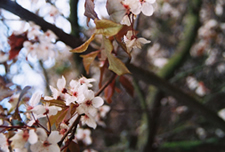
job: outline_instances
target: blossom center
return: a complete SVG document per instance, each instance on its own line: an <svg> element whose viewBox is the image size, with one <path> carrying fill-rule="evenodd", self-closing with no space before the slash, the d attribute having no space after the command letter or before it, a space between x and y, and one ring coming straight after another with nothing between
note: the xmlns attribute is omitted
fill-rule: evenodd
<svg viewBox="0 0 225 152"><path fill-rule="evenodd" d="M86 100L86 105L89 106L93 103L91 102L93 101L89 100L87 102Z"/></svg>
<svg viewBox="0 0 225 152"><path fill-rule="evenodd" d="M29 136L29 135L28 131L24 131L22 138L26 141L28 140Z"/></svg>
<svg viewBox="0 0 225 152"><path fill-rule="evenodd" d="M78 96L78 92L75 92L74 91L73 96L77 97Z"/></svg>
<svg viewBox="0 0 225 152"><path fill-rule="evenodd" d="M43 142L43 146L46 147L50 146L51 145L47 140Z"/></svg>

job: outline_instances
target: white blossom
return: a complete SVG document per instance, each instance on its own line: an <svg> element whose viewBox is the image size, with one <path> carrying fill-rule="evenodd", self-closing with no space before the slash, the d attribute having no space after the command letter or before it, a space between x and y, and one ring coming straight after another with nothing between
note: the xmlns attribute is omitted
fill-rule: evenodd
<svg viewBox="0 0 225 152"><path fill-rule="evenodd" d="M144 38L137 38L133 33L133 31L128 31L126 35L125 37L124 35L124 41L128 50L129 53L133 48L137 48L141 49L142 46L140 45L149 43L152 41L147 40Z"/></svg>
<svg viewBox="0 0 225 152"><path fill-rule="evenodd" d="M38 141L34 144L30 146L31 151L34 152L60 152L60 148L57 143L61 140L62 136L63 135L60 135L58 131L51 131L50 135L48 137L44 129L42 128L37 128L37 131L36 132L38 136Z"/></svg>
<svg viewBox="0 0 225 152"><path fill-rule="evenodd" d="M77 140L81 140L85 145L90 145L92 143L92 139L90 135L91 135L91 131L88 129L86 129L78 128L76 134L76 138Z"/></svg>
<svg viewBox="0 0 225 152"><path fill-rule="evenodd" d="M37 135L32 128L30 131L29 129L29 133L28 130L20 130L19 128L15 135L11 138L8 140L12 141L11 146L15 149L23 149L26 142L30 142L28 143L33 144L37 142Z"/></svg>

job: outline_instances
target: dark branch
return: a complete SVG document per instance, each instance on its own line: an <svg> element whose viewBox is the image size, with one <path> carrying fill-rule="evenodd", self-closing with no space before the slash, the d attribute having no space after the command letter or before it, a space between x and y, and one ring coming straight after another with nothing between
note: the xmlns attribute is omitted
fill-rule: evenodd
<svg viewBox="0 0 225 152"><path fill-rule="evenodd" d="M18 16L22 19L27 21L31 21L35 23L41 27L43 31L45 31L49 29L55 33L59 39L61 41L73 48L77 47L82 44L82 41L80 39L73 36L64 32L63 30L47 22L42 18L35 14L25 9L19 5L14 1L8 0L0 0L0 8L2 8Z"/></svg>
<svg viewBox="0 0 225 152"><path fill-rule="evenodd" d="M150 84L155 86L157 87L164 92L174 97L180 102L186 105L191 109L202 114L206 119L210 121L218 127L225 131L225 121L218 116L215 112L209 109L200 103L198 100L187 94L180 89L175 87L165 80L159 77L153 73L149 71L147 71L133 65L129 64L127 66L130 71L136 79L140 80L146 83L146 84Z"/></svg>

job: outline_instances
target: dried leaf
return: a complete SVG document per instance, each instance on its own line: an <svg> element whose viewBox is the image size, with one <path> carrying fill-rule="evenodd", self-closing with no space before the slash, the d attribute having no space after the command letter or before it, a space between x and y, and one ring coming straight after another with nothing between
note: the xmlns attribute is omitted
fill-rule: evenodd
<svg viewBox="0 0 225 152"><path fill-rule="evenodd" d="M123 26L120 24L118 24L112 21L104 19L100 20L96 20L95 18L96 29L95 33L97 34L101 34L105 36L110 36L108 37L115 35L120 31Z"/></svg>
<svg viewBox="0 0 225 152"><path fill-rule="evenodd" d="M126 10L123 5L122 6L121 0L107 0L107 4L106 5L107 11L110 16L111 20L117 23L121 23L120 22L125 15L126 14Z"/></svg>
<svg viewBox="0 0 225 152"><path fill-rule="evenodd" d="M105 52L108 58L109 64L109 69L116 73L116 74L120 76L124 74L130 73L130 72L125 65L121 60L117 58L112 54L111 53L113 49L113 47L110 41L111 40L109 40L104 37L103 38L103 49Z"/></svg>
<svg viewBox="0 0 225 152"><path fill-rule="evenodd" d="M70 50L70 52L77 53L81 53L86 51L88 47L92 40L93 41L95 37L95 34L93 34L85 43L78 47L72 50Z"/></svg>
<svg viewBox="0 0 225 152"><path fill-rule="evenodd" d="M83 59L84 68L85 68L87 74L89 74L89 69L91 64L99 53L101 51L94 51L96 52L92 52L90 53L85 55L81 55L81 56Z"/></svg>
<svg viewBox="0 0 225 152"><path fill-rule="evenodd" d="M98 17L94 9L95 5L94 7L94 3L93 0L86 0L85 3L85 10L84 14L88 19L89 21L90 19L90 18L94 20L97 18L98 20Z"/></svg>
<svg viewBox="0 0 225 152"><path fill-rule="evenodd" d="M133 97L134 93L134 89L132 84L129 79L128 79L124 76L120 76L119 80L122 85L131 96Z"/></svg>

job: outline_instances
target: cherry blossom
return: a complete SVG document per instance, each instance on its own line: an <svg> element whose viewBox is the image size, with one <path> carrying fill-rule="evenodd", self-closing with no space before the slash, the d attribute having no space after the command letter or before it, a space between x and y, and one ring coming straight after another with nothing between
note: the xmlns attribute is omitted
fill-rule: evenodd
<svg viewBox="0 0 225 152"><path fill-rule="evenodd" d="M127 5L131 12L136 15L140 14L141 12L145 15L147 16L151 16L153 14L154 10L153 6L152 6L155 2L155 0L124 0L123 3L125 5Z"/></svg>
<svg viewBox="0 0 225 152"><path fill-rule="evenodd" d="M129 53L133 48L137 48L141 49L142 46L140 45L149 43L152 41L147 40L144 38L137 38L133 33L133 31L128 31L126 35L125 37L124 35L124 41L128 50Z"/></svg>
<svg viewBox="0 0 225 152"><path fill-rule="evenodd" d="M68 105L72 103L75 103L75 101L78 103L80 103L84 101L85 99L84 92L88 90L88 89L87 85L81 85L79 81L73 80L71 80L69 86L70 84L70 88L69 90L70 94L69 96L67 95L66 101L66 105Z"/></svg>
<svg viewBox="0 0 225 152"><path fill-rule="evenodd" d="M91 135L91 131L88 129L86 129L78 128L76 134L76 138L77 140L81 140L85 145L90 145L92 143L92 139L90 135Z"/></svg>
<svg viewBox="0 0 225 152"><path fill-rule="evenodd" d="M94 129L98 126L97 125L93 116L88 113L85 113L81 118L82 125L83 124L85 124Z"/></svg>
<svg viewBox="0 0 225 152"><path fill-rule="evenodd" d="M35 133L33 129L29 130L30 131L26 130L22 130L18 129L17 133L11 138L8 140L12 141L11 146L15 149L23 149L25 144L27 141L31 144L32 144L36 143L38 138L37 139L37 134Z"/></svg>
<svg viewBox="0 0 225 152"><path fill-rule="evenodd" d="M61 98L61 95L65 94L67 91L65 87L66 85L66 81L64 76L63 75L61 79L58 79L57 84L57 88L59 89L53 88L55 87L50 86L50 88L53 94L52 93L53 97L47 96L44 97L45 100L49 100L58 99L60 96Z"/></svg>
<svg viewBox="0 0 225 152"><path fill-rule="evenodd" d="M94 92L91 90L87 90L84 92L85 98L84 102L80 103L79 107L76 109L80 110L78 109L84 109L80 111L84 111L84 113L89 113L93 116L95 116L97 111L96 112L96 108L98 108L103 105L104 102L102 98L100 97L95 97ZM81 112L80 114L82 114Z"/></svg>
<svg viewBox="0 0 225 152"><path fill-rule="evenodd" d="M98 110L101 117L104 118L106 115L110 110L110 106L106 105L102 105L104 106L101 106Z"/></svg>
<svg viewBox="0 0 225 152"><path fill-rule="evenodd" d="M62 137L62 135L60 135L58 131L52 131L48 137L44 129L42 128L37 128L37 131L36 132L38 136L38 141L34 144L30 146L31 151L34 152L60 152L60 149L57 143L59 142Z"/></svg>
<svg viewBox="0 0 225 152"><path fill-rule="evenodd" d="M94 86L90 83L92 82L94 82L97 81L93 78L89 78L89 79L83 76L83 77L80 78L79 81L80 84L85 84L89 87L90 87Z"/></svg>
<svg viewBox="0 0 225 152"><path fill-rule="evenodd" d="M59 112L57 111L61 111L62 109L62 108L55 106L49 106L49 104L47 103L44 105L38 105L31 110L31 111L35 113L33 114L36 114L36 118L38 118L45 117L46 115L50 116L55 115Z"/></svg>
<svg viewBox="0 0 225 152"><path fill-rule="evenodd" d="M40 101L41 97L41 96L40 92L35 92L32 96L29 101L29 105L27 105L27 110L30 111L36 106L37 106Z"/></svg>

